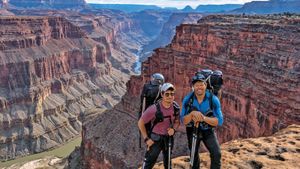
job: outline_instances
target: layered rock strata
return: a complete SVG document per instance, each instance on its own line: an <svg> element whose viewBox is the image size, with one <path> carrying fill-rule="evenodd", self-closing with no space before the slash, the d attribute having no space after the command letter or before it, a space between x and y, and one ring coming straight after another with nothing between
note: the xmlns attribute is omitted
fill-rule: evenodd
<svg viewBox="0 0 300 169"><path fill-rule="evenodd" d="M198 24L183 24L177 27L175 36L171 44L164 48L157 49L153 55L143 63L141 76L131 78L127 86L128 91L119 104L84 126L82 153L86 168L94 167L109 168L135 168L142 164L143 152L138 146L137 114L140 100L139 96L143 83L147 81L152 73L161 72L165 77L167 82L174 83L177 89L176 99L179 103L190 90L190 80L195 71L206 68L223 70L224 76L224 82L222 102L222 106L224 117L224 126L217 129L219 141L223 142L238 138L255 137L269 135L290 124L299 124L300 86L299 38L300 38L299 30L300 18L296 16L229 16L209 16L199 20ZM174 156L188 154L186 146L181 144L187 142L184 133L179 133L176 137L178 146L175 150Z"/></svg>
<svg viewBox="0 0 300 169"><path fill-rule="evenodd" d="M105 44L99 43L91 39L78 27L69 22L65 19L58 17L0 17L0 59L0 78L0 158L5 160L32 153L40 152L59 145L79 135L81 131L81 122L86 119L88 115L96 111L101 112L108 108L111 108L121 97L124 92L125 82L116 71L112 70L110 62L107 60L109 49Z"/></svg>

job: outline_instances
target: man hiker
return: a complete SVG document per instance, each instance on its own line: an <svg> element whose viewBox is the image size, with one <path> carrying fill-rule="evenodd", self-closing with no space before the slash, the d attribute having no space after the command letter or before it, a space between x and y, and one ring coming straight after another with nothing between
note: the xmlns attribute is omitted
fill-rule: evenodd
<svg viewBox="0 0 300 169"><path fill-rule="evenodd" d="M211 169L221 169L221 153L220 148L214 129L215 126L221 126L223 122L223 117L220 104L219 98L207 90L207 84L205 76L202 74L197 73L192 79L192 92L187 95L183 100L182 105L182 109L180 115L181 122L186 125L186 129L188 144L190 151L192 150L193 138L193 131L194 133L194 140L196 141L194 151L190 153L193 160L192 164L191 162L192 169L199 169L200 163L198 151L201 140L208 150L210 154L211 162Z"/></svg>
<svg viewBox="0 0 300 169"><path fill-rule="evenodd" d="M169 149L169 139L171 139L175 132L175 131L179 126L179 109L178 105L174 102L175 88L171 83L164 83L161 88L161 95L162 99L157 103L151 106L145 110L138 122L138 126L143 138L147 148L143 165L143 169L151 169L154 165L161 151L163 152L163 157L164 165L165 169L172 167L168 165L168 159L170 159L168 155ZM152 122L151 131L147 133L146 129L145 124L151 122Z"/></svg>

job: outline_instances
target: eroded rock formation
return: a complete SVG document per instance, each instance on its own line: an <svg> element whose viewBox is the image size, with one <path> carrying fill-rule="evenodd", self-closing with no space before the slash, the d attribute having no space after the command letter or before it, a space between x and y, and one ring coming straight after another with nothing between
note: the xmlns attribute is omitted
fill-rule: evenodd
<svg viewBox="0 0 300 169"><path fill-rule="evenodd" d="M118 71L113 70L110 63L107 59L108 55L110 49L103 43L99 43L89 38L79 27L75 26L67 20L60 17L0 17L0 32L1 36L0 41L0 78L0 134L0 159L9 159L24 155L43 151L63 143L79 135L81 131L81 121L94 112L101 112L117 103L125 92L125 81Z"/></svg>
<svg viewBox="0 0 300 169"><path fill-rule="evenodd" d="M171 44L164 48L157 49L153 55L143 63L141 76L131 78L127 86L128 91L119 104L84 126L82 153L86 168L94 167L111 168L135 168L142 163L143 151L138 146L137 114L139 105L139 94L143 83L147 81L152 73L159 72L165 75L167 81L175 84L177 89L176 100L180 103L186 93L190 91L190 79L196 70L206 68L223 70L225 83L223 91L222 106L225 122L223 127L217 129L220 143L238 138L255 137L269 135L290 124L299 124L300 111L300 83L299 40L300 36L299 31L300 18L296 16L289 17L285 16L232 16L209 16L202 19L196 24L183 24L177 28L175 36ZM181 144L187 142L184 134L179 132L177 136L177 143L179 147L175 148L174 156L182 155L188 153L186 146Z"/></svg>

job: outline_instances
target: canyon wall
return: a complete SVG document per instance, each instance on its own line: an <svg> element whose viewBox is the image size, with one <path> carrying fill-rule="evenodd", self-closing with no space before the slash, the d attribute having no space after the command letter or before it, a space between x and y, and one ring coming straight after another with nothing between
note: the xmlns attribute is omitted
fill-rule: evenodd
<svg viewBox="0 0 300 169"><path fill-rule="evenodd" d="M133 76L127 84L127 92L120 103L111 110L105 112L84 126L83 133L83 141L81 152L84 162L85 168L135 168L143 163L144 148L138 149L137 113L139 106L139 95L143 84L149 80L151 73L160 72L165 76L167 82L175 83L176 88L176 101L181 102L183 98L190 90L190 80L195 71L206 68L223 70L224 76L224 81L222 101L222 109L224 116L224 126L216 128L220 143L234 139L263 136L269 135L290 124L299 124L300 96L300 63L299 58L300 54L299 41L300 36L299 32L300 18L296 16L237 16L231 15L221 16L215 15L205 17L196 24L183 24L176 28L176 34L170 44L164 48L156 49L153 55L142 64L142 76ZM174 156L189 154L185 144L186 140L183 128L176 136Z"/></svg>
<svg viewBox="0 0 300 169"><path fill-rule="evenodd" d="M88 37L82 30L65 19L60 17L1 17L0 20L0 71L0 141L0 158L3 160L34 153L40 152L59 145L79 135L80 135L82 121L93 115L95 111L101 112L117 103L125 92L125 85L126 79L123 80L119 73L113 70L110 63L107 58L110 49L105 44L97 42Z"/></svg>

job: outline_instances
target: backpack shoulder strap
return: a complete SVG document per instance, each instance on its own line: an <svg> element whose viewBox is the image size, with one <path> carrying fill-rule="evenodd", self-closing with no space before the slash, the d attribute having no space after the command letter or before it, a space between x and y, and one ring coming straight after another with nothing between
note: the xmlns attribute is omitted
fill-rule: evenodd
<svg viewBox="0 0 300 169"><path fill-rule="evenodd" d="M188 100L188 102L186 104L186 114L188 114L192 108L193 103L194 99L194 92L193 92Z"/></svg>
<svg viewBox="0 0 300 169"><path fill-rule="evenodd" d="M209 102L210 108L212 111L215 107L215 104L213 100L214 95L210 90L209 94L210 92ZM217 97L217 96L216 95L216 97Z"/></svg>
<svg viewBox="0 0 300 169"><path fill-rule="evenodd" d="M157 123L162 122L164 118L160 108L160 106L159 102L157 103L155 103L156 109L157 109L155 114L155 118L151 127L150 131L151 133L153 129Z"/></svg>
<svg viewBox="0 0 300 169"><path fill-rule="evenodd" d="M209 94L210 92L209 102L210 108L212 111L214 107L213 104L213 94L210 90Z"/></svg>
<svg viewBox="0 0 300 169"><path fill-rule="evenodd" d="M214 105L213 98L214 94L210 91L209 92L210 96L209 97L209 104L211 112L210 110L209 113L208 112L207 116L213 116L213 111L215 107Z"/></svg>
<svg viewBox="0 0 300 169"><path fill-rule="evenodd" d="M180 109L180 107L178 103L174 101L173 101L174 115L174 117L178 115L179 115Z"/></svg>

